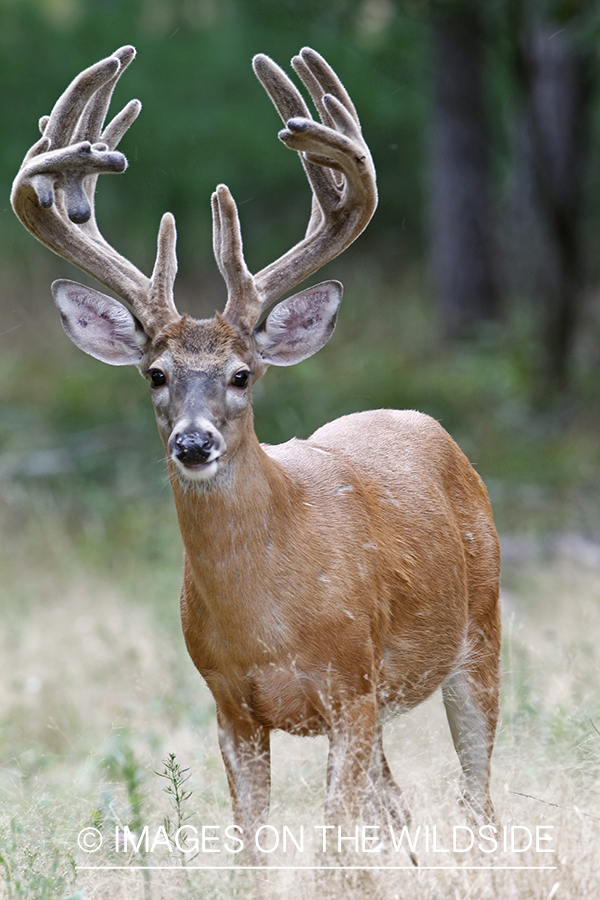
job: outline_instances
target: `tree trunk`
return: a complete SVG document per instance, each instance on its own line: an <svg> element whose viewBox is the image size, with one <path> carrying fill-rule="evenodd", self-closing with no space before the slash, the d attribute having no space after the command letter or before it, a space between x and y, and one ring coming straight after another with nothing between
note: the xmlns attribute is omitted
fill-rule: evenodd
<svg viewBox="0 0 600 900"><path fill-rule="evenodd" d="M541 376L543 388L549 395L559 393L567 386L570 374L575 333L585 280L583 246L581 230L584 208L584 188L589 149L592 75L590 55L571 46L568 30L545 22L531 28L521 48L519 66L524 95L525 134L522 142L525 171L531 181L535 224L538 229L539 257L533 261L536 292L541 301L543 359Z"/></svg>
<svg viewBox="0 0 600 900"><path fill-rule="evenodd" d="M449 4L443 9L433 9L431 24L434 71L433 98L429 153L430 161L429 197L430 201L430 249L432 274L444 331L449 336L468 334L474 323L497 316L499 301L493 270L491 239L493 230L488 187L489 165L489 146L483 95L483 42L478 7L467 1Z"/></svg>

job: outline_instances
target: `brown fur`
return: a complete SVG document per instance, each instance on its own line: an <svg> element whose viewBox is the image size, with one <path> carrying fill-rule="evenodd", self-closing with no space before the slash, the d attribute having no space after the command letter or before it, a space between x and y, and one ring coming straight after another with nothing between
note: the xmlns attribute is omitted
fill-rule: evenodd
<svg viewBox="0 0 600 900"><path fill-rule="evenodd" d="M185 488L175 476L172 482L185 550L185 576L181 599L182 628L190 655L215 697L238 823L247 825L263 820L268 792L268 733L275 728L299 734L328 733L334 757L342 737L347 743L338 778L330 777L329 819L357 815L368 784L369 768L379 716L419 704L456 672L464 673L472 687L470 697L485 733L480 754L485 775L473 779L463 758L470 801L477 811L490 816L489 763L497 717L499 634L499 548L485 487L458 447L438 424L420 413L382 410L345 417L319 429L307 442L294 440L277 447L259 446L249 423L230 465L227 489L198 490ZM261 785L251 793L239 785L247 776ZM454 736L460 753L460 741L470 739L461 733Z"/></svg>

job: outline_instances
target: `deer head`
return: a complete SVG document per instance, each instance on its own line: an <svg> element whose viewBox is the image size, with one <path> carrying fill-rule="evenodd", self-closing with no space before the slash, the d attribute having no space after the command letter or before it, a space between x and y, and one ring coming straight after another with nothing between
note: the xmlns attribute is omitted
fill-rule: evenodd
<svg viewBox="0 0 600 900"><path fill-rule="evenodd" d="M252 275L244 260L238 210L226 185L219 185L212 197L213 245L217 264L228 289L224 313L209 320L195 320L176 311L173 289L177 269L175 221L169 212L164 215L160 225L156 263L149 279L102 238L94 215L94 195L98 174L125 171L128 161L115 148L142 108L138 100L132 100L105 128L106 113L117 80L136 55L128 45L80 74L60 97L50 116L39 121L43 137L29 150L14 184L11 198L16 215L39 240L113 290L121 300L68 280L57 280L51 288L67 335L85 352L111 365L135 364L150 383L159 428L168 456L180 478L209 482L232 460L251 423L251 388L269 365L290 366L317 352L331 336L342 296L342 284L330 280L287 298L263 315L280 297L342 251L362 232L375 210L377 199L374 168L354 106L337 76L319 54L305 47L291 64L308 89L322 121L314 121L299 91L276 64L264 55L255 56L253 67L285 124L278 138L299 154L312 190L312 210L305 238L279 259Z"/></svg>

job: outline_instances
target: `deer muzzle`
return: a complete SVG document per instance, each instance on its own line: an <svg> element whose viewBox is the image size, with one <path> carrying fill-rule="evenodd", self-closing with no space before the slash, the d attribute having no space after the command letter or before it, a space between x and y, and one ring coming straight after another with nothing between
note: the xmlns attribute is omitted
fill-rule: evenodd
<svg viewBox="0 0 600 900"><path fill-rule="evenodd" d="M201 424L197 422L183 427L179 426L174 429L168 441L168 454L182 472L191 478L203 480L216 474L219 460L226 451L226 444L220 432L213 426L207 422Z"/></svg>

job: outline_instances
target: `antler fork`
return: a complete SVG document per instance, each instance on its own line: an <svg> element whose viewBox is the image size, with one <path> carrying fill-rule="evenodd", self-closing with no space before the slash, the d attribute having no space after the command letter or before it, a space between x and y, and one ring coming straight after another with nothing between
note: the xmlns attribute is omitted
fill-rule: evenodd
<svg viewBox="0 0 600 900"><path fill-rule="evenodd" d="M140 100L132 100L104 127L108 107L119 77L135 57L135 48L125 45L109 57L88 68L77 76L56 103L50 116L44 116L40 121L41 138L27 153L12 188L11 201L15 212L26 228L53 251L95 277L128 302L148 333L152 334L178 316L172 297L172 284L176 270L175 251L176 232L173 217L166 213L161 224L157 261L152 279L148 278L128 260L119 254L101 235L95 218L94 195L98 174L123 172L127 166L126 157L115 149L141 110Z"/></svg>
<svg viewBox="0 0 600 900"><path fill-rule="evenodd" d="M219 249L222 221L232 221L232 199L226 187L221 185L213 197L213 212L216 223L215 254L223 272L225 246L229 254L233 245L238 253L236 269L244 275L237 290L229 283L229 300L224 314L246 328L253 327L261 314L287 291L338 255L358 237L370 220L377 206L376 175L369 148L364 140L355 107L338 77L321 55L309 48L304 48L292 61L292 66L308 90L319 113L322 122L314 121L301 94L282 69L267 56L260 54L253 59L253 68L286 126L278 136L288 148L298 151L312 189L312 210L305 237L289 251L253 276L253 289L248 289L248 272L243 259L240 239L229 234L224 238L223 251ZM239 222L230 227L239 236Z"/></svg>

